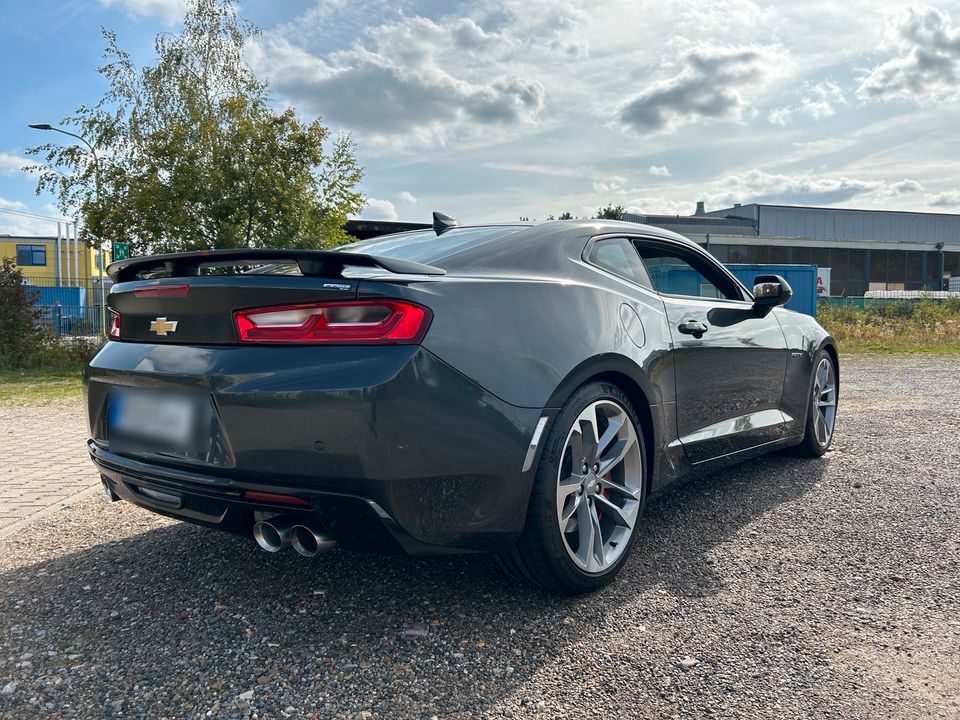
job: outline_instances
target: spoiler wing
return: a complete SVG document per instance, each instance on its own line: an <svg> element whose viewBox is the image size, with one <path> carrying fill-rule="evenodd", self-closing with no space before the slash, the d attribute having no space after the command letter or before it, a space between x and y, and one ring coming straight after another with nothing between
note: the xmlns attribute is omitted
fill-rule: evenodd
<svg viewBox="0 0 960 720"><path fill-rule="evenodd" d="M240 248L242 249L210 250L167 254L132 258L111 263L107 268L107 273L116 283L137 280L139 274L151 270L163 270L171 277L198 276L201 265L235 262L239 264L246 262L267 263L275 261L295 261L304 276L341 277L345 266L378 268L390 273L399 274L436 276L447 274L443 269L420 263L392 258L341 251L255 248L257 249Z"/></svg>

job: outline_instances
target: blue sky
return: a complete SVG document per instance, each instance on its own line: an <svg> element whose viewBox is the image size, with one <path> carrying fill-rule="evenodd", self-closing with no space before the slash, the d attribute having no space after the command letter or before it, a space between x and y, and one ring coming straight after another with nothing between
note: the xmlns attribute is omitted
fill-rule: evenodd
<svg viewBox="0 0 960 720"><path fill-rule="evenodd" d="M960 0L915 4L874 0L763 2L759 0L487 0L483 2L317 0L246 0L240 12L265 32L246 52L251 66L271 84L273 101L355 136L366 173L363 190L369 201L361 217L425 221L434 208L471 222L545 217L567 211L582 216L609 202L650 213L690 213L698 199L711 208L754 201L960 213ZM149 61L156 33L177 31L183 0L39 0L3 4L0 13L0 53L5 113L0 114L0 211L0 233L52 232L51 222L21 214L56 216L52 198L33 195L34 179L22 171L24 148L49 138L25 127L30 122L57 122L80 104L96 102L106 88L96 70L102 58L101 25L113 29L136 60Z"/></svg>

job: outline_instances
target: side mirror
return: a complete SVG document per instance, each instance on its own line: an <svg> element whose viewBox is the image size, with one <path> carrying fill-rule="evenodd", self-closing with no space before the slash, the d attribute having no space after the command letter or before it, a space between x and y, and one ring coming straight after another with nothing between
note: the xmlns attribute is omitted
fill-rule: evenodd
<svg viewBox="0 0 960 720"><path fill-rule="evenodd" d="M754 308L765 313L776 306L783 305L789 301L792 296L792 289L787 281L779 275L757 275L754 280L753 294L754 298Z"/></svg>

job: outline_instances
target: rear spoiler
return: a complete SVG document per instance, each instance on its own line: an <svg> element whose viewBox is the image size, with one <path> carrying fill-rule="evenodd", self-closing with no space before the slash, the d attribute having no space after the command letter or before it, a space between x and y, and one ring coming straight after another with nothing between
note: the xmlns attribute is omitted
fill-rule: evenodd
<svg viewBox="0 0 960 720"><path fill-rule="evenodd" d="M304 276L327 277L341 277L343 269L348 266L377 268L396 274L437 276L446 274L445 270L432 266L415 262L385 257L332 250L268 249L264 248L250 249L212 250L167 254L133 258L111 263L107 268L108 275L117 283L139 279L138 275L146 271L163 271L168 277L185 277L198 275L201 265L254 262L259 264L277 261L295 261Z"/></svg>

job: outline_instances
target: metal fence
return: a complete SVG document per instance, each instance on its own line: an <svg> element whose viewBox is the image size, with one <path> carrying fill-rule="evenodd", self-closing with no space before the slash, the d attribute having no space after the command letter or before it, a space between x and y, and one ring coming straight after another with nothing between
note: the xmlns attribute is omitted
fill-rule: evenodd
<svg viewBox="0 0 960 720"><path fill-rule="evenodd" d="M75 336L96 337L106 334L102 331L100 307L95 305L37 305L39 311L38 324L57 336Z"/></svg>
<svg viewBox="0 0 960 720"><path fill-rule="evenodd" d="M69 280L51 275L37 275L32 274L23 276L25 284L39 288L80 288L93 293L94 289L99 287L100 279L98 275L86 276ZM112 283L109 277L105 276L105 284L108 288Z"/></svg>
<svg viewBox="0 0 960 720"><path fill-rule="evenodd" d="M818 298L818 303L833 307L839 307L863 310L871 307L880 308L893 304L911 303L925 301L941 303L951 299L946 293L931 294L920 297L891 297L887 298L830 296Z"/></svg>

